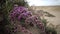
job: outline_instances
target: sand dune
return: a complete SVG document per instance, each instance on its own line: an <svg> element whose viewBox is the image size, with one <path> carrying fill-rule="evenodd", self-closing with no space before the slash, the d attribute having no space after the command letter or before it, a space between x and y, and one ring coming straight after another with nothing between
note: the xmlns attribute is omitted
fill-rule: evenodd
<svg viewBox="0 0 60 34"><path fill-rule="evenodd" d="M47 18L47 22L48 20L50 24L51 23L55 25L56 27L56 25L60 25L60 10L60 6L33 6L30 8L33 8L35 10L43 10L50 13L51 14L55 16L56 17L45 17L46 20ZM59 26L57 30L58 34L60 34L60 26Z"/></svg>
<svg viewBox="0 0 60 34"><path fill-rule="evenodd" d="M60 11L60 6L32 6L30 7L36 9L41 10L50 11L54 10L52 11Z"/></svg>

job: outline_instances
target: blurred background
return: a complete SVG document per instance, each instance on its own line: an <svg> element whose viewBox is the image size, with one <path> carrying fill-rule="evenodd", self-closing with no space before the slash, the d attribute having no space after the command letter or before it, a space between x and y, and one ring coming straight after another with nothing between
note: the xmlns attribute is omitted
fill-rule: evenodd
<svg viewBox="0 0 60 34"><path fill-rule="evenodd" d="M58 31L58 34L60 34L60 26L59 25L60 25L60 0L27 0L27 1L31 9L35 10L36 11L36 13L40 13L38 12L39 10L43 10L44 12L47 12L47 14L46 13L44 13L44 18L47 19L47 20L49 23L48 23L48 26L49 24L51 25L51 23L54 25L54 27L58 26L57 31ZM50 16L49 15L47 15L49 13L49 14L52 14ZM51 16L51 17L50 17ZM54 16L54 17L53 17Z"/></svg>
<svg viewBox="0 0 60 34"><path fill-rule="evenodd" d="M10 14L10 12L13 9L14 5L17 5L17 6L23 6L26 7L28 9L28 11L31 11L33 15L37 15L38 17L40 17L43 23L45 24L45 26L47 26L47 27L51 27L51 28L47 28L48 31L47 32L49 32L49 34L51 34L50 32L53 32L54 33L54 31L55 31L55 34L56 34L56 31L57 31L57 34L60 34L60 0L0 0L0 34L5 34L6 33L8 34L6 30L6 25L9 25L10 24L10 21L9 21L9 14ZM32 28L32 30L30 29L33 32L35 33L37 32L39 34L38 31L34 31L37 30L37 29L34 28ZM53 28L53 29L50 29ZM52 30L55 29L55 30ZM10 30L10 29L9 30ZM39 29L38 29L39 30ZM32 30L33 30L33 31ZM56 30L56 31L55 31ZM3 32L4 32L4 33Z"/></svg>

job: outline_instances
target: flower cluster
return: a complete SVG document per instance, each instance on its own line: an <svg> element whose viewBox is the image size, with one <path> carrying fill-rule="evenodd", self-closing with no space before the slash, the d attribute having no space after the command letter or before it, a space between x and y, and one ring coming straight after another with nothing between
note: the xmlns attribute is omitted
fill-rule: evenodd
<svg viewBox="0 0 60 34"><path fill-rule="evenodd" d="M30 17L25 20L25 24L28 25L31 23L34 25L38 26L42 31L46 30L44 28L44 24L39 20L37 16L32 16Z"/></svg>
<svg viewBox="0 0 60 34"><path fill-rule="evenodd" d="M15 6L11 12L10 15L11 19L14 19L12 20L16 19L20 20L22 18L26 19L27 18L31 16L31 12L26 12L28 11L25 7L19 6Z"/></svg>
<svg viewBox="0 0 60 34"><path fill-rule="evenodd" d="M26 28L21 25L21 22L24 21L24 24L27 25L31 25L31 24L35 26L36 25L41 29L39 30L45 31L43 23L42 24L41 19L40 21L36 15L32 15L32 13L28 11L25 7L19 6L15 6L11 12L10 13L10 19L11 21L18 20L19 22L17 24L17 22L13 24L17 25L13 27L17 28L13 31L19 31L18 30L24 32L25 33L33 34L31 32L26 29ZM18 27L18 25L19 25L19 26ZM19 30L19 29L20 29L21 30ZM17 30L16 30L16 29L17 29Z"/></svg>

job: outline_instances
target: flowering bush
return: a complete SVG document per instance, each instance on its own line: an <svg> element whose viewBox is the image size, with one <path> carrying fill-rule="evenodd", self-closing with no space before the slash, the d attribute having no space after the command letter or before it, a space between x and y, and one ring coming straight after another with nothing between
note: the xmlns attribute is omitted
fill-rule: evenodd
<svg viewBox="0 0 60 34"><path fill-rule="evenodd" d="M14 7L11 11L9 17L10 15L10 18L11 22L15 25L13 25L15 29L14 28L13 32L17 32L20 31L26 33L32 34L32 32L28 31L25 26L25 25L29 25L38 26L39 28L42 32L42 34L45 34L45 29L43 23L42 24L41 19L40 21L36 15L32 15L32 13L28 11L25 7L19 6L14 6ZM17 22L16 23L16 21L17 21ZM23 27L23 25L24 25L24 26Z"/></svg>

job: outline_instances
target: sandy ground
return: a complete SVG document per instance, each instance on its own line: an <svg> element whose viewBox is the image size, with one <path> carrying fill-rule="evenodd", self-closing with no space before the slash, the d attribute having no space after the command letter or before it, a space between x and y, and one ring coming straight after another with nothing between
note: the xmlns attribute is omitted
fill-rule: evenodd
<svg viewBox="0 0 60 34"><path fill-rule="evenodd" d="M60 11L46 11L54 15L56 17L45 17L49 22L50 23L51 23L56 26L59 25L57 28L57 34L60 34Z"/></svg>
<svg viewBox="0 0 60 34"><path fill-rule="evenodd" d="M49 23L51 23L56 26L57 26L57 30L56 28L57 32L57 34L60 34L60 6L37 6L39 7L35 6L34 7L32 6L34 10L43 10L55 16L56 17L48 17L44 16L45 20L46 18L48 22L49 20Z"/></svg>
<svg viewBox="0 0 60 34"><path fill-rule="evenodd" d="M49 22L50 23L55 24L53 25L57 25L60 24L60 11L46 11L49 12L51 14L55 16L56 17L45 17Z"/></svg>

